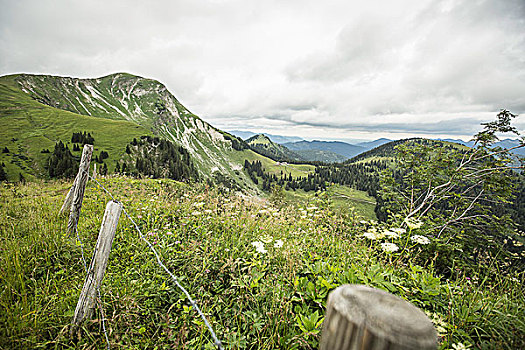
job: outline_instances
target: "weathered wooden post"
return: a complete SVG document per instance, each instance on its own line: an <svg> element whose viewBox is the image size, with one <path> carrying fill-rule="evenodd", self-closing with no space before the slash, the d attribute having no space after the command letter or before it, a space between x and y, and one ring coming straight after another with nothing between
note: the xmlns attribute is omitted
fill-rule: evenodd
<svg viewBox="0 0 525 350"><path fill-rule="evenodd" d="M384 291L362 285L343 285L331 292L328 298L326 315L324 320L320 348L322 350L406 350L411 349L428 350L437 348L437 334L432 323L422 311L408 302L398 297Z"/></svg>
<svg viewBox="0 0 525 350"><path fill-rule="evenodd" d="M82 174L88 171L92 155L93 149L93 145L84 145L84 146L80 164L79 169L72 186L67 194L59 213L62 214L70 210L76 188L81 174Z"/></svg>
<svg viewBox="0 0 525 350"><path fill-rule="evenodd" d="M93 146L85 144L84 147L81 162L79 167L79 171L75 182L75 186L73 190L71 206L68 224L68 232L75 232L78 222L82 205L85 189L89 175L89 167L93 150Z"/></svg>
<svg viewBox="0 0 525 350"><path fill-rule="evenodd" d="M122 211L122 207L121 203L110 201L106 207L95 250L87 274L76 308L72 323L71 334L78 325L86 318L91 317L93 311L97 293L103 279L119 218Z"/></svg>

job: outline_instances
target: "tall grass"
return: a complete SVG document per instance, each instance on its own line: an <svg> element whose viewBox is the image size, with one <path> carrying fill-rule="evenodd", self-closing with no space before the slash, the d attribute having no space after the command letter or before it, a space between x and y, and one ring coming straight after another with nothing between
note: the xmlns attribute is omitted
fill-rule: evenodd
<svg viewBox="0 0 525 350"><path fill-rule="evenodd" d="M376 243L363 238L364 225L351 216L332 212L321 198L305 207L290 205L276 207L261 200L230 195L199 185L195 187L167 180L139 180L124 178L107 178L100 181L120 199L150 241L160 252L165 263L189 291L208 318L227 349L317 349L327 293L339 285L345 283L360 283L387 290L410 301L427 312L438 326L442 349L460 342L473 348L516 349L525 346L523 274L510 278L499 276L473 278L460 273L447 279L434 273L430 262L421 267L406 253L398 258L381 250ZM83 349L106 348L98 312L72 339L67 332L85 276L80 249L74 237L66 233L66 218L58 216L58 212L70 184L63 182L37 182L24 185L7 184L0 187L0 306L0 348L74 348ZM153 256L127 218L121 217L101 292L111 346L115 348L213 348L209 333L183 295L156 264ZM78 228L88 260L92 254L106 202L111 199L96 184L89 182ZM266 253L257 252L254 241L263 242Z"/></svg>

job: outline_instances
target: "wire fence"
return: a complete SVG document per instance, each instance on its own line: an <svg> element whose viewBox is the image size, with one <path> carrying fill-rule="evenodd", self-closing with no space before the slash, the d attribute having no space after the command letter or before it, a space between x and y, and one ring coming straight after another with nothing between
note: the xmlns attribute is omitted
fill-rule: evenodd
<svg viewBox="0 0 525 350"><path fill-rule="evenodd" d="M97 290L98 305L101 315L101 321L107 347L108 350L110 350L110 343L109 339L105 325L105 315L103 307L103 304L100 291L100 287L98 287ZM87 278L88 269L84 253L84 249L82 240L80 238L78 230L78 223L75 223L74 230L76 234L76 239L80 246L83 265L85 270L86 276ZM90 177L89 173L88 176Z"/></svg>
<svg viewBox="0 0 525 350"><path fill-rule="evenodd" d="M200 309L189 293L180 283L174 274L166 267L157 251L142 232L137 224L124 207L123 203L117 200L114 195L98 181L86 171L89 179L93 180L113 201L122 205L122 209L127 218L129 219L139 234L140 238L146 243L155 256L158 264L171 278L177 287L184 293L190 304L197 312L204 322L212 337L214 344L219 350L223 350L222 344L204 314ZM108 350L110 349L110 344L105 323L105 318L101 296L99 287L97 290L99 309L101 314L102 326ZM78 232L77 225L75 225L74 229L76 233L76 238L80 245L83 264L87 275L88 269L84 253L83 241L81 240Z"/></svg>

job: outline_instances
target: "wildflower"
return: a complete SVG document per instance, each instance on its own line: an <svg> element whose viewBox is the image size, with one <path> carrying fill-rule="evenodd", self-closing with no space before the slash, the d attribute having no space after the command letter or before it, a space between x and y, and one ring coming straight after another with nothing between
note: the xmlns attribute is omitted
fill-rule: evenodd
<svg viewBox="0 0 525 350"><path fill-rule="evenodd" d="M203 214L199 211L193 211L191 214L191 215L196 216Z"/></svg>
<svg viewBox="0 0 525 350"><path fill-rule="evenodd" d="M394 252L399 250L399 248L396 244L392 243L381 243L381 249L386 252Z"/></svg>
<svg viewBox="0 0 525 350"><path fill-rule="evenodd" d="M171 235L173 233L171 231L167 231L166 233L167 235Z"/></svg>
<svg viewBox="0 0 525 350"><path fill-rule="evenodd" d="M363 234L363 236L369 239L373 240L380 239L384 237L384 234L377 231L378 230L374 227L371 228Z"/></svg>
<svg viewBox="0 0 525 350"><path fill-rule="evenodd" d="M406 230L403 228L391 228L390 231L392 231L398 234L399 235L406 233Z"/></svg>
<svg viewBox="0 0 525 350"><path fill-rule="evenodd" d="M423 224L423 222L417 219L413 218L406 218L404 221L406 224L411 230L420 228Z"/></svg>
<svg viewBox="0 0 525 350"><path fill-rule="evenodd" d="M197 202L199 203L194 203L193 206L198 207L200 207L204 205L206 203L202 202Z"/></svg>
<svg viewBox="0 0 525 350"><path fill-rule="evenodd" d="M390 238L398 238L399 236L399 234L393 230L384 230L382 234L387 237Z"/></svg>
<svg viewBox="0 0 525 350"><path fill-rule="evenodd" d="M363 233L363 236L369 239L373 240L377 239L377 232L371 231L365 231L367 232Z"/></svg>
<svg viewBox="0 0 525 350"><path fill-rule="evenodd" d="M452 344L452 349L457 350L468 350L469 348L469 346L465 345L462 343L458 343L456 344Z"/></svg>
<svg viewBox="0 0 525 350"><path fill-rule="evenodd" d="M251 243L256 249L257 252L260 253L266 253L267 251L264 247L264 243L259 241L255 241Z"/></svg>
<svg viewBox="0 0 525 350"><path fill-rule="evenodd" d="M413 242L425 245L430 243L429 237L428 239L427 237L420 235L415 235L411 237L411 239Z"/></svg>
<svg viewBox="0 0 525 350"><path fill-rule="evenodd" d="M312 207L308 207L305 209L310 210L316 210L319 208L316 206L310 206Z"/></svg>
<svg viewBox="0 0 525 350"><path fill-rule="evenodd" d="M279 239L275 241L274 246L275 248L279 248L283 246L283 241L280 239Z"/></svg>

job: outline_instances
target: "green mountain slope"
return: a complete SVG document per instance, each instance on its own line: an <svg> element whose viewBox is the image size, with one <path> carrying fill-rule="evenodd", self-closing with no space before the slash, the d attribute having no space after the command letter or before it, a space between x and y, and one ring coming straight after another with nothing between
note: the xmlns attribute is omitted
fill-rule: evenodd
<svg viewBox="0 0 525 350"><path fill-rule="evenodd" d="M311 141L303 141L296 142L283 144L288 148L293 151L320 150L326 152L334 153L339 155L346 159L350 158L366 150L366 148L338 141L321 141L317 140Z"/></svg>
<svg viewBox="0 0 525 350"><path fill-rule="evenodd" d="M25 115L34 115L26 108L45 110L48 114L47 119L31 123L19 124L20 132L6 131L1 140L3 144L21 134L26 134L29 129L41 134L46 128L50 139L26 155L29 159L40 158L37 154L42 147L52 147L53 143L59 139L66 141L72 136L66 134L83 130L81 125L92 126L86 129L104 135L99 137L111 139L113 137L124 139L129 142L135 137L148 134L158 136L185 148L190 154L200 175L205 179L212 179L233 184L239 189L254 190L255 186L241 170L243 161L239 161L247 151L247 145L240 139L213 127L190 112L169 92L165 86L157 81L123 73L118 73L95 79L81 79L43 75L31 75L25 74L8 76L0 78L3 89L0 98L2 102L2 118L4 124L19 123L11 118L23 119ZM25 164L22 169L29 173L34 164ZM112 147L124 152L125 144L121 143ZM39 159L36 174L41 173L42 161ZM17 107L13 106L21 100L27 105ZM50 116L54 113L60 116L60 121ZM26 136L19 147L26 147ZM128 128L136 128L136 133L130 133ZM10 173L16 170L7 168ZM87 119L91 122L79 122ZM116 125L127 125L122 127Z"/></svg>
<svg viewBox="0 0 525 350"><path fill-rule="evenodd" d="M298 154L290 150L286 147L282 145L276 143L270 140L270 138L263 134L258 134L246 140L246 142L253 150L274 160L279 161L288 161L299 162L306 160Z"/></svg>
<svg viewBox="0 0 525 350"><path fill-rule="evenodd" d="M295 150L294 152L302 157L308 161L315 162L320 162L331 163L342 162L348 158L337 153L329 151L316 149L306 149L304 150Z"/></svg>
<svg viewBox="0 0 525 350"><path fill-rule="evenodd" d="M95 139L95 155L103 150L109 153L109 157L106 161L111 169L126 149L126 144L134 138L143 135L151 135L151 131L135 123L124 120L113 120L81 115L43 105L21 91L14 77L0 77L0 147L3 149L7 148L10 152L0 153L0 161L4 163L9 180L13 181L17 180L20 173L26 177L43 177L46 173L44 166L48 155L40 152L44 149L52 150L56 142L60 141L69 142L73 132L86 131L90 132ZM80 156L80 151L75 154Z"/></svg>

